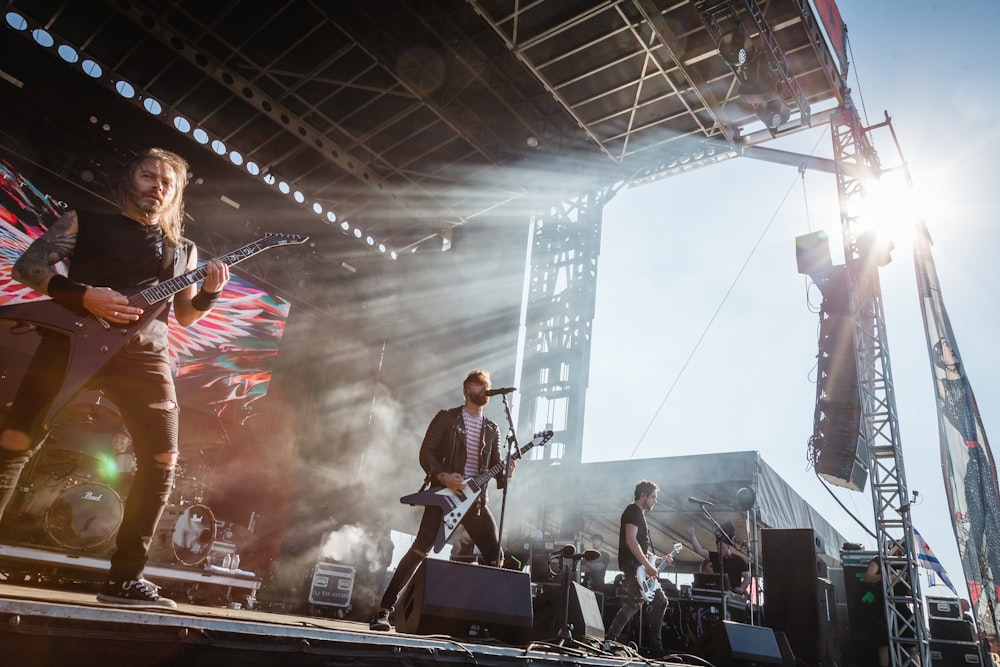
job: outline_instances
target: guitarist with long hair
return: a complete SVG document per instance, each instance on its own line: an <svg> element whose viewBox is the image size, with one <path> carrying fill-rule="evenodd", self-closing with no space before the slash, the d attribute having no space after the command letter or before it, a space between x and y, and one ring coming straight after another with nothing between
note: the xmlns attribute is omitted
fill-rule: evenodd
<svg viewBox="0 0 1000 667"><path fill-rule="evenodd" d="M658 558L652 555L649 531L645 516L656 504L659 487L653 481L641 480L636 485L634 492L634 501L626 507L621 516L620 526L618 560L619 566L624 575L626 597L607 632L607 640L617 641L625 626L646 602L638 577L641 568L645 577L659 578L659 570L657 565L672 564L673 558L670 553ZM653 655L659 658L663 653L661 630L668 602L662 588L657 587L653 596L651 612L645 620L652 634L649 644Z"/></svg>
<svg viewBox="0 0 1000 667"><path fill-rule="evenodd" d="M464 405L439 411L429 425L419 451L419 461L426 474L424 486L432 490L446 488L459 492L466 487L466 479L479 475L501 461L498 425L483 414L484 407L488 404L492 378L486 370L472 370L463 381ZM389 618L401 592L434 545L443 520L443 509L430 504L425 510L413 544L400 561L382 597L379 608L370 621L370 630L389 631L393 628ZM485 564L495 566L503 565L497 524L487 504L485 490L477 500L473 509L465 515L461 523L479 549ZM511 470L496 477L498 488L504 488L515 464L511 459Z"/></svg>
<svg viewBox="0 0 1000 667"><path fill-rule="evenodd" d="M184 191L189 177L188 162L171 152L153 147L137 155L128 166L119 183L119 213L111 214L69 210L29 247L13 266L13 279L53 299L53 309L65 314L96 317L109 329L122 329L128 341L105 362L86 386L101 389L119 409L132 438L138 468L127 498L108 575L96 598L103 603L161 608L176 608L175 602L158 594L159 588L142 576L155 529L172 488L178 452L179 409L168 355L168 306L136 327L144 312L124 293L152 286L197 267L197 248L181 235L184 216ZM19 388L0 437L0 513L9 501L24 466L39 447L48 425L45 420L67 376L71 347L69 337L43 329L41 341ZM217 258L208 262L200 289L195 281L173 295L173 312L180 325L189 326L208 314L229 278L228 266ZM68 276L57 273L53 267L65 260L69 265Z"/></svg>

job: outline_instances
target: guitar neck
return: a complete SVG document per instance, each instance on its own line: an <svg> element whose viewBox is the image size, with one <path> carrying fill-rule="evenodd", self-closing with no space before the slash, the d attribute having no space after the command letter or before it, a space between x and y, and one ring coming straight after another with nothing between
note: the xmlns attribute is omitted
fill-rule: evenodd
<svg viewBox="0 0 1000 667"><path fill-rule="evenodd" d="M472 479L477 488L481 488L489 482L493 478L500 474L504 469L506 462L502 460L479 475ZM516 451L511 456L511 460L519 459L524 452L526 452L534 446L533 442Z"/></svg>
<svg viewBox="0 0 1000 667"><path fill-rule="evenodd" d="M207 274L207 265L203 265L193 270L142 290L137 294L150 305L166 299L189 286L203 280ZM275 245L267 242L269 237L257 240L218 258L224 263L229 266L237 264Z"/></svg>
<svg viewBox="0 0 1000 667"><path fill-rule="evenodd" d="M496 464L479 475L474 477L472 481L476 488L481 488L504 470L505 465L505 461L501 461ZM516 460L520 458L528 451L534 447L546 443L552 434L550 430L539 435L525 446L513 452L510 458L512 460Z"/></svg>

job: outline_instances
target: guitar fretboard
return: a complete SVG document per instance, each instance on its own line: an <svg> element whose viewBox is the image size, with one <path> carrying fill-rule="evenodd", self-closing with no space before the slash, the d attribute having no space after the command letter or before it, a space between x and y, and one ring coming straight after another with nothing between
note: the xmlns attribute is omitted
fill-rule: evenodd
<svg viewBox="0 0 1000 667"><path fill-rule="evenodd" d="M501 461L474 478L470 484L473 488L477 492L493 478L502 472L507 462ZM545 444L553 435L553 431L546 431L536 434L533 440L523 447L513 452L510 458L512 460L516 460L522 457L522 455L534 447Z"/></svg>
<svg viewBox="0 0 1000 667"><path fill-rule="evenodd" d="M150 305L166 299L189 286L203 280L207 274L207 264L198 268L142 290L136 295ZM259 239L238 249L219 257L222 262L229 266L239 263L269 248L280 245L304 243L309 237L299 235L277 234L267 234L263 239Z"/></svg>

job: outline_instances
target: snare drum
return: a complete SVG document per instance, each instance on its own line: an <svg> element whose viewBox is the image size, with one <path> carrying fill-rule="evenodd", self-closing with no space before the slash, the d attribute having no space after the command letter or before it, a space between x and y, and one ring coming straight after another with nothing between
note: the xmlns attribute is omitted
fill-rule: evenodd
<svg viewBox="0 0 1000 667"><path fill-rule="evenodd" d="M199 565L208 558L216 538L216 523L214 515L208 507L203 505L171 505L166 507L159 523L150 553L150 560L167 564Z"/></svg>
<svg viewBox="0 0 1000 667"><path fill-rule="evenodd" d="M67 488L55 500L45 513L45 532L49 539L57 545L67 548L87 551L96 549L109 545L121 524L123 513L123 503L117 493L108 486L94 483L84 483Z"/></svg>

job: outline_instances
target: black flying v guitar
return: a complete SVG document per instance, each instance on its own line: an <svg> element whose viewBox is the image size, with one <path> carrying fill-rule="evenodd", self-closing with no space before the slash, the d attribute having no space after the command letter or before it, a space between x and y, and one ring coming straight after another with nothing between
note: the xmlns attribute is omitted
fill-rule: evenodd
<svg viewBox="0 0 1000 667"><path fill-rule="evenodd" d="M62 386L43 420L46 426L62 408L138 331L161 313L168 305L166 300L174 294L204 279L207 274L207 265L198 268L155 285L136 291L121 291L128 297L129 305L143 309L143 313L137 321L124 325L116 325L92 314L79 315L51 300L42 300L12 305L0 306L0 319L14 322L16 326L39 327L67 335L70 340L70 353ZM264 237L218 258L226 264L232 266L270 248L305 243L309 237L300 235L268 233Z"/></svg>
<svg viewBox="0 0 1000 667"><path fill-rule="evenodd" d="M491 479L502 473L506 464L505 459L478 475L465 480L466 487L456 492L446 487L440 489L420 491L400 498L402 504L441 507L443 514L442 523L432 550L437 554L443 548L474 503L480 496ZM542 432L536 433L532 441L511 454L512 461L520 458L533 447L544 446L553 435L552 429Z"/></svg>

